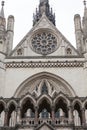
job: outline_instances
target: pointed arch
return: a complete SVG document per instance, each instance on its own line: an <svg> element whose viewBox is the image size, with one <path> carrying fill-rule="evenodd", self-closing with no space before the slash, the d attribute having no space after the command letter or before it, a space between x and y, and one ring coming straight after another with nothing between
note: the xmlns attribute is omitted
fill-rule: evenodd
<svg viewBox="0 0 87 130"><path fill-rule="evenodd" d="M87 97L84 101L82 106L83 106L84 109L87 104Z"/></svg>
<svg viewBox="0 0 87 130"><path fill-rule="evenodd" d="M21 111L21 118L29 117L33 118L35 115L35 106L36 102L35 101L32 97L33 96L28 95L26 96L20 101Z"/></svg>
<svg viewBox="0 0 87 130"><path fill-rule="evenodd" d="M61 93L54 99L55 113L55 117L58 118L58 117L63 116L68 118L68 106L70 106L70 102L66 96Z"/></svg>
<svg viewBox="0 0 87 130"><path fill-rule="evenodd" d="M0 99L0 104L2 104L5 110L6 106L6 102L2 99Z"/></svg>
<svg viewBox="0 0 87 130"><path fill-rule="evenodd" d="M60 92L56 98L55 98L53 102L54 102L55 105L57 101L58 102L61 98L67 105L68 106L70 106L70 102L68 98L62 93Z"/></svg>
<svg viewBox="0 0 87 130"><path fill-rule="evenodd" d="M49 118L53 115L51 115L52 113L51 112L51 108L52 108L50 103L48 99L45 97L44 97L39 101L38 106L38 117L41 118Z"/></svg>
<svg viewBox="0 0 87 130"><path fill-rule="evenodd" d="M17 103L14 99L10 99L12 100L8 101L7 106L8 109L12 103L15 107L16 109L18 105Z"/></svg>
<svg viewBox="0 0 87 130"><path fill-rule="evenodd" d="M44 100L46 100L52 107L52 102L51 98L47 95L45 95L47 94L43 95L40 97L39 98L37 101L37 105L38 107L40 103Z"/></svg>
<svg viewBox="0 0 87 130"><path fill-rule="evenodd" d="M65 88L67 93L68 91L68 96L70 96L75 97L76 95L75 91L73 89L70 84L65 81L65 80L58 76L51 73L45 72L43 72L36 74L32 76L27 79L22 83L20 85L17 89L14 95L14 97L18 97L17 98L21 95L22 95L22 92L24 96L24 91L23 93L24 89L22 89L26 86L31 87L28 85L32 82L33 83L37 80L41 79L42 81L43 78L47 79L51 79L55 82L58 83L59 81L61 85L62 84L64 86L64 90Z"/></svg>
<svg viewBox="0 0 87 130"><path fill-rule="evenodd" d="M82 110L82 103L80 99L79 98L75 98L77 99L73 100L72 105L74 109L75 104L76 104L77 102Z"/></svg>
<svg viewBox="0 0 87 130"><path fill-rule="evenodd" d="M28 100L29 99L32 103L34 106L36 104L36 100L34 99L30 93L26 94L28 95L24 95L20 101L20 107L22 107L23 103L27 101L25 100Z"/></svg>

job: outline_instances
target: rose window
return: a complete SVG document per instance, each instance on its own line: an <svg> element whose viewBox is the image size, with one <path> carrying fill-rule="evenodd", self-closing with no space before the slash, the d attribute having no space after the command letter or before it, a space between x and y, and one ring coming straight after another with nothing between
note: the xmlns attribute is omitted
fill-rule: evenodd
<svg viewBox="0 0 87 130"><path fill-rule="evenodd" d="M45 32L41 32L43 33L38 33L35 35L33 37L31 41L32 47L32 49L36 52L40 54L46 55L51 53L55 51L57 47L57 38L52 34L48 32L49 33Z"/></svg>

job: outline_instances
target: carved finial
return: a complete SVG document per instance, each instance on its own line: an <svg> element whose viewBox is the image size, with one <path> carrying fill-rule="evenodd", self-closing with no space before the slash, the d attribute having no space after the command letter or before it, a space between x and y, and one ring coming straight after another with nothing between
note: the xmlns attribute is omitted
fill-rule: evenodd
<svg viewBox="0 0 87 130"><path fill-rule="evenodd" d="M83 1L84 5L85 9L86 7L86 3L87 1L85 0Z"/></svg>
<svg viewBox="0 0 87 130"><path fill-rule="evenodd" d="M4 3L6 2L2 1L1 5L4 6Z"/></svg>

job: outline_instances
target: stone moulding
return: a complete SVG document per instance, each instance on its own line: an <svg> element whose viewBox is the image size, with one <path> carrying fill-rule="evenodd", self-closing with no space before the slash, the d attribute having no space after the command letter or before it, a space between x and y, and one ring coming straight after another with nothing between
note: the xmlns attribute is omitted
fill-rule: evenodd
<svg viewBox="0 0 87 130"><path fill-rule="evenodd" d="M33 62L34 61L26 62L20 61L22 62L8 62L5 64L6 68L47 68L60 67L83 67L84 66L84 62L82 61L49 61L45 62L41 61Z"/></svg>

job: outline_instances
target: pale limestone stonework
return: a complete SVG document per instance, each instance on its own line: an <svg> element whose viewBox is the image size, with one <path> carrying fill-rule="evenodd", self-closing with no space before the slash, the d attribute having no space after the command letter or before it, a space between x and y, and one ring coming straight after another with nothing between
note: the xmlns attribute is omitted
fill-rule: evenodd
<svg viewBox="0 0 87 130"><path fill-rule="evenodd" d="M74 16L75 28L76 44L76 48L71 44L55 26L55 16L50 8L49 1L47 0L40 1L38 8L39 8L34 15L33 22L33 27L25 36L14 49L12 49L13 45L14 25L14 18L11 14L8 18L7 25L6 20L4 16L4 4L2 1L2 6L0 14L0 130L4 129L9 130L25 130L45 130L43 129L50 130L87 130L87 30L87 11L86 4L84 10L83 27L81 26L82 22L78 14Z"/></svg>

